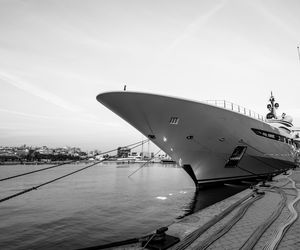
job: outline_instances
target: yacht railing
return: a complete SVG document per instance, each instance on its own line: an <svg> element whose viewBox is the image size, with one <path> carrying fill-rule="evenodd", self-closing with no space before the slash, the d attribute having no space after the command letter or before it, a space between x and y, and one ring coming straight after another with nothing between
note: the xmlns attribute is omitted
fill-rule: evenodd
<svg viewBox="0 0 300 250"><path fill-rule="evenodd" d="M265 117L251 110L241 106L225 100L206 100L205 103L219 107L237 112L248 116L262 121L265 121Z"/></svg>

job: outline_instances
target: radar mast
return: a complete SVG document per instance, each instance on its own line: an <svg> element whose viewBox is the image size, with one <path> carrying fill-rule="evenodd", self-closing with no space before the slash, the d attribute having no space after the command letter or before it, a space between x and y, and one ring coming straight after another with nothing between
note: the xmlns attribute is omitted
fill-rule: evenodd
<svg viewBox="0 0 300 250"><path fill-rule="evenodd" d="M270 102L267 106L268 110L271 111L267 114L266 118L269 119L277 119L276 113L276 109L280 106L279 105L278 103L275 103L275 99L271 90L271 96L269 100Z"/></svg>

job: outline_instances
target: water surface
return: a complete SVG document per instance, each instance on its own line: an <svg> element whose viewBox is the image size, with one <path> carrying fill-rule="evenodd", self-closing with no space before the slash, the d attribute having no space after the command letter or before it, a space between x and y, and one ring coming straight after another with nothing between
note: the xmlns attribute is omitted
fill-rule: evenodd
<svg viewBox="0 0 300 250"><path fill-rule="evenodd" d="M195 196L195 188L193 182L184 170L173 165L150 164L140 170L128 179L131 173L141 166L140 164L122 165L111 163L102 163L74 175L70 176L31 192L7 201L0 204L0 249L73 249L104 244L136 237L142 236L160 227L168 225L173 222L176 218L181 217L187 213L198 210L242 189L241 187L223 187L200 191ZM1 192L1 198L40 184L88 165L82 164L67 165L11 180L0 182ZM46 167L42 165L35 166L15 165L13 166L0 166L0 177L2 178Z"/></svg>

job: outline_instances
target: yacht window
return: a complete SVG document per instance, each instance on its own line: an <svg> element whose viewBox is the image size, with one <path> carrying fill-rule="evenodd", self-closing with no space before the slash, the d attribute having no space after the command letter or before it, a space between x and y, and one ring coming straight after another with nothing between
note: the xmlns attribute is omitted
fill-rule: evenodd
<svg viewBox="0 0 300 250"><path fill-rule="evenodd" d="M269 132L268 136L269 138L274 139L275 139L275 135L274 134L270 134Z"/></svg>
<svg viewBox="0 0 300 250"><path fill-rule="evenodd" d="M282 126L278 127L283 130L289 134L292 132L287 128Z"/></svg>
<svg viewBox="0 0 300 250"><path fill-rule="evenodd" d="M256 134L260 136L266 137L271 139L279 141L288 143L288 139L285 137L281 135L270 132L269 132L262 130L252 128L252 131Z"/></svg>
<svg viewBox="0 0 300 250"><path fill-rule="evenodd" d="M254 132L259 135L263 135L263 132L259 130L255 130Z"/></svg>

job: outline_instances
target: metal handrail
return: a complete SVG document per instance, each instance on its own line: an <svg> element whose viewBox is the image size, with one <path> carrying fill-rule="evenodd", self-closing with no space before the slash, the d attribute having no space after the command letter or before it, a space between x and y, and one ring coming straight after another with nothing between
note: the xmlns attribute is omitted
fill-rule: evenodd
<svg viewBox="0 0 300 250"><path fill-rule="evenodd" d="M257 113L251 110L241 106L225 100L205 100L204 102L208 104L212 105L226 109L240 113L256 119L258 120L265 121L265 120L264 116Z"/></svg>

